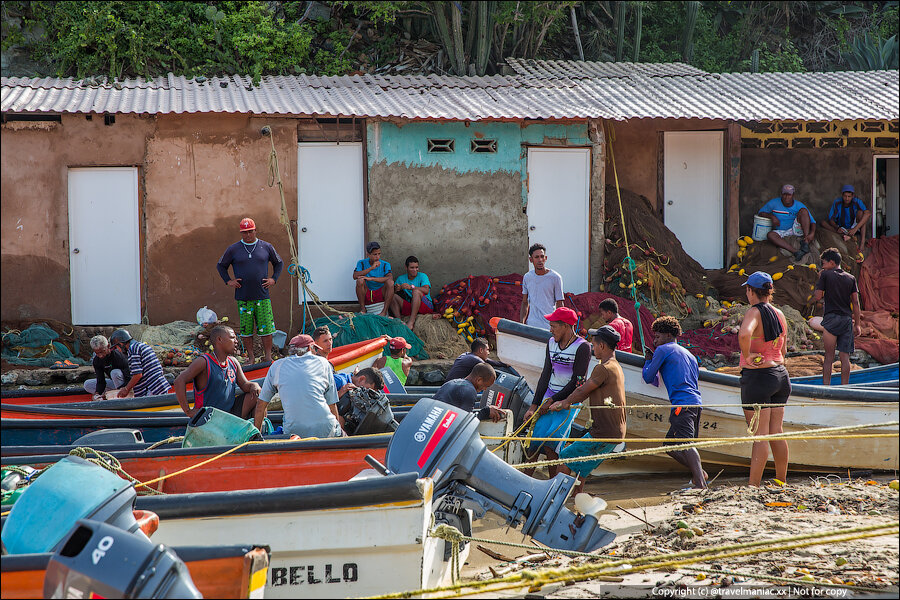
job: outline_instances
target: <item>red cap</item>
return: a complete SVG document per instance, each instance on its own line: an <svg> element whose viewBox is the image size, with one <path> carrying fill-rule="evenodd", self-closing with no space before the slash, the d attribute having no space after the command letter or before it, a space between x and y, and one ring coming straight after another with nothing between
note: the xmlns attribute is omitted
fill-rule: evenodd
<svg viewBox="0 0 900 600"><path fill-rule="evenodd" d="M246 231L255 230L256 226L254 220L248 217L244 217L240 222L240 231L242 232Z"/></svg>
<svg viewBox="0 0 900 600"><path fill-rule="evenodd" d="M406 342L405 338L401 337L395 337L390 339L389 344L390 348L394 350L407 349L411 349L411 345Z"/></svg>
<svg viewBox="0 0 900 600"><path fill-rule="evenodd" d="M566 307L559 307L551 313L543 316L549 321L560 321L573 326L577 323L578 317L575 311Z"/></svg>
<svg viewBox="0 0 900 600"><path fill-rule="evenodd" d="M303 348L307 348L312 345L314 341L312 337L306 334L299 334L292 338L289 345L295 347Z"/></svg>

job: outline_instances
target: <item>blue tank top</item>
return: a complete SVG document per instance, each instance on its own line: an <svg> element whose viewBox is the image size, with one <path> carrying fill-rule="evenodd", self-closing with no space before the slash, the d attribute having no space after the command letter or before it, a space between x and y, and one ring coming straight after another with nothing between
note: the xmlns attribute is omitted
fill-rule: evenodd
<svg viewBox="0 0 900 600"><path fill-rule="evenodd" d="M237 386L236 379L236 368L232 357L226 357L226 365L223 369L214 356L206 353L202 355L207 363L207 385L202 389L195 389L194 396L194 407L199 408L205 406L216 408L231 413L235 400L235 394Z"/></svg>

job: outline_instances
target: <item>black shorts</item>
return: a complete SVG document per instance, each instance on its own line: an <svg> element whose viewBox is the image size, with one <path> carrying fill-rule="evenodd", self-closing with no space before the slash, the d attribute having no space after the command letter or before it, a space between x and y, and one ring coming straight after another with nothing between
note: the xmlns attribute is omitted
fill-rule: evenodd
<svg viewBox="0 0 900 600"><path fill-rule="evenodd" d="M786 404L791 392L791 384L787 370L782 364L772 367L757 369L742 369L740 379L742 407L746 410L752 410L754 404Z"/></svg>
<svg viewBox="0 0 900 600"><path fill-rule="evenodd" d="M689 405L687 406L673 406L670 415L670 427L665 437L670 438L697 438L699 435L699 429L702 407L698 405ZM672 442L675 443L684 443L682 442Z"/></svg>
<svg viewBox="0 0 900 600"><path fill-rule="evenodd" d="M855 350L853 321L851 316L834 313L827 313L822 320L822 327L830 334L836 338L836 350L840 353L853 353Z"/></svg>

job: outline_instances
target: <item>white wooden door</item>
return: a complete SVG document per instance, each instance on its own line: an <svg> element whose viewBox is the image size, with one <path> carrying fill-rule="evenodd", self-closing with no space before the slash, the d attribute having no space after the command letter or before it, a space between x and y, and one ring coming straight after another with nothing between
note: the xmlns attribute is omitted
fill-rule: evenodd
<svg viewBox="0 0 900 600"><path fill-rule="evenodd" d="M892 236L900 234L900 206L898 188L900 184L900 175L898 175L898 158L894 157L886 159L885 220L885 235ZM873 224L876 219L872 217Z"/></svg>
<svg viewBox="0 0 900 600"><path fill-rule="evenodd" d="M324 301L356 301L355 284L352 275L356 262L364 257L363 164L363 150L360 142L331 143L327 142L299 142L298 157L298 256L302 265L309 271L312 282L309 287Z"/></svg>
<svg viewBox="0 0 900 600"><path fill-rule="evenodd" d="M706 269L718 269L723 267L724 259L724 154L724 131L687 131L683 132L664 132L664 223L680 240L685 251Z"/></svg>
<svg viewBox="0 0 900 600"><path fill-rule="evenodd" d="M138 204L138 170L131 167L115 168L73 168L68 171L68 195L70 278L72 321L73 325L114 325L139 323L141 319L140 302L140 266Z"/></svg>
<svg viewBox="0 0 900 600"><path fill-rule="evenodd" d="M589 215L590 153L589 148L529 148L527 154L528 186L528 203L527 207L529 244L540 243L546 247L548 258L547 266L562 275L564 291L578 294L588 291L590 213Z"/></svg>

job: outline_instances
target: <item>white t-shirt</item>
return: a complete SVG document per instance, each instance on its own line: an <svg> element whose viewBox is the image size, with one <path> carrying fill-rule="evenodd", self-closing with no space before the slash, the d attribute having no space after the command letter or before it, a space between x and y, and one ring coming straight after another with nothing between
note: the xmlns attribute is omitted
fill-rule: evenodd
<svg viewBox="0 0 900 600"><path fill-rule="evenodd" d="M549 314L555 310L555 303L564 299L561 275L549 268L548 272L542 275L538 275L532 270L525 274L522 281L523 293L528 296L529 310L525 324L549 330L549 322L544 318L544 314Z"/></svg>
<svg viewBox="0 0 900 600"><path fill-rule="evenodd" d="M275 361L270 368L263 384L259 400L268 403L276 392L280 396L284 412L283 432L304 437L334 437L338 430L338 423L328 406L338 403L331 364L326 359L310 353L300 356L291 356Z"/></svg>

